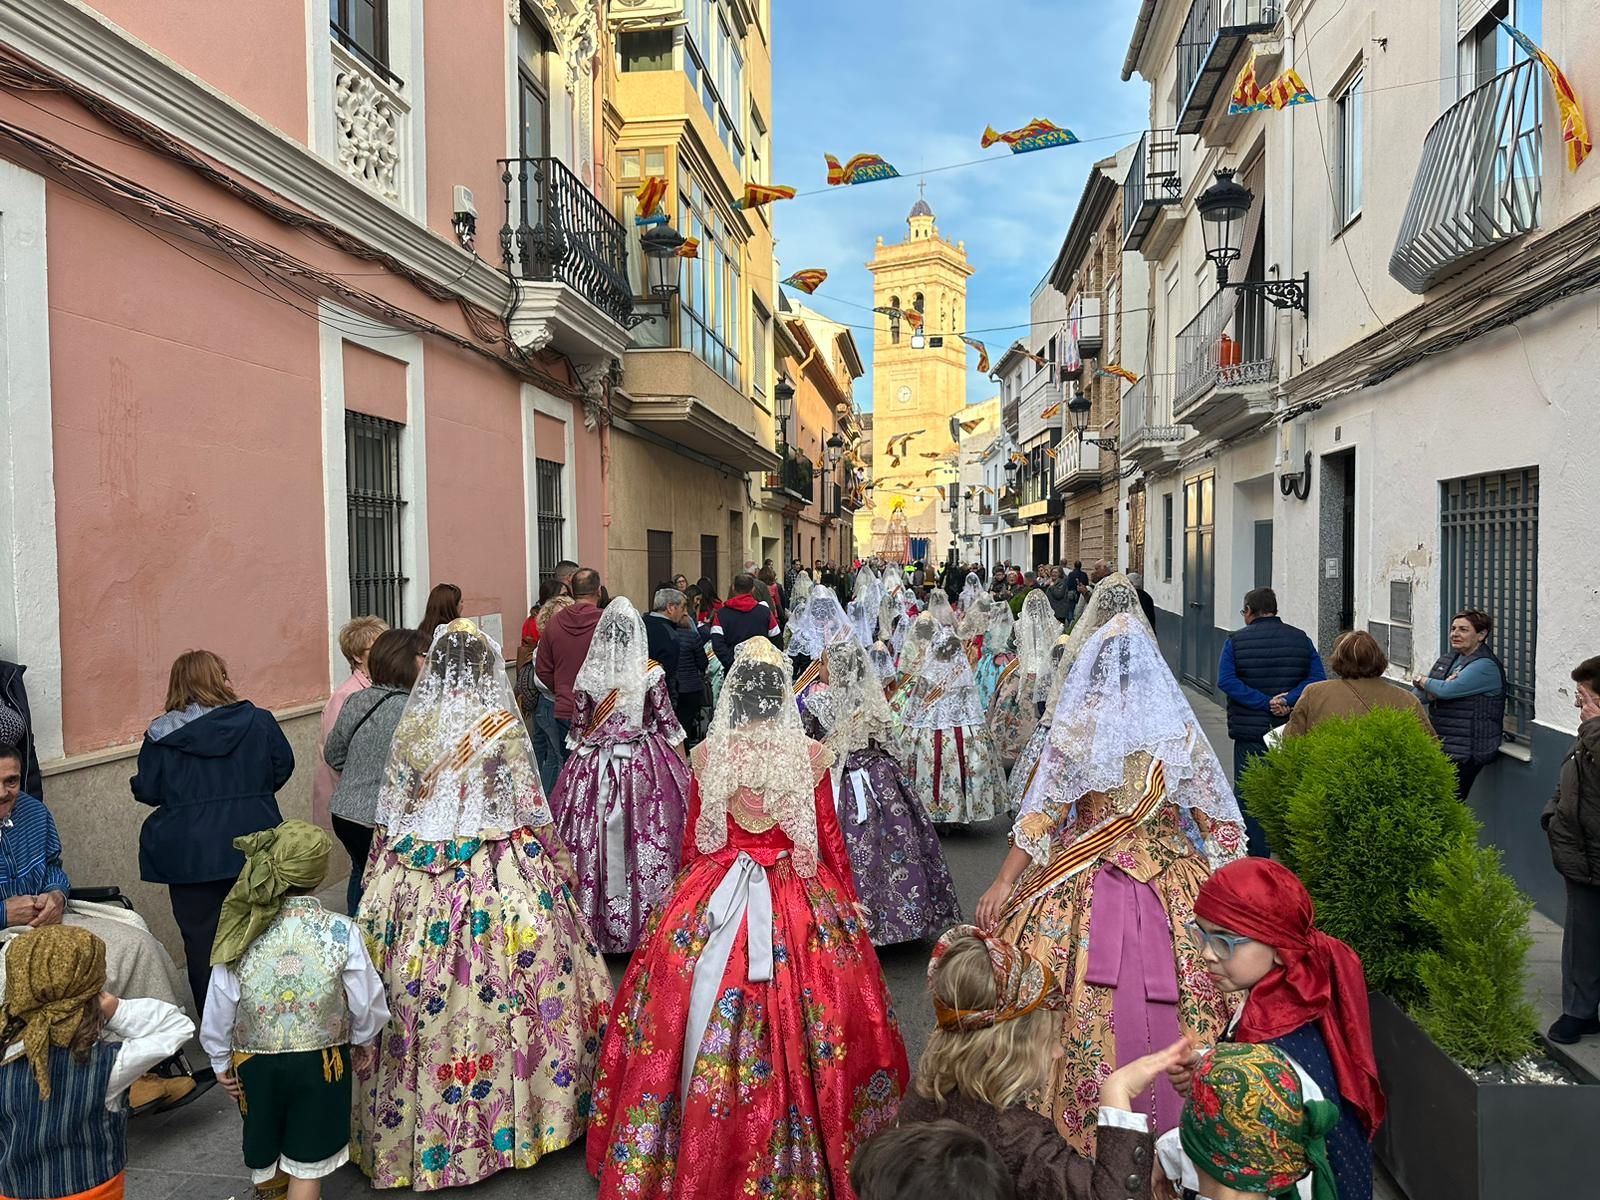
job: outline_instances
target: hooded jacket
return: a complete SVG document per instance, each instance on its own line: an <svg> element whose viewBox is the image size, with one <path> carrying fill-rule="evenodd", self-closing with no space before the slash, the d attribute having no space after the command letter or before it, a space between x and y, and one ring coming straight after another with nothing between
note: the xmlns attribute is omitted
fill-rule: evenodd
<svg viewBox="0 0 1600 1200"><path fill-rule="evenodd" d="M135 800L154 808L141 829L139 859L142 880L160 884L191 884L235 879L243 869L244 856L232 846L234 838L276 826L283 821L274 794L286 784L294 770L294 753L273 715L245 700L213 709L162 714L146 734L130 786Z"/></svg>
<svg viewBox="0 0 1600 1200"><path fill-rule="evenodd" d="M535 673L554 698L556 720L570 722L574 713L573 684L587 654L602 613L598 604L579 603L560 609L542 632L535 660Z"/></svg>
<svg viewBox="0 0 1600 1200"><path fill-rule="evenodd" d="M1600 888L1600 718L1593 718L1582 723L1572 750L1562 764L1556 791L1542 813L1541 822L1548 836L1555 868L1568 881Z"/></svg>
<svg viewBox="0 0 1600 1200"><path fill-rule="evenodd" d="M731 669L736 648L743 642L757 636L769 636L777 645L779 629L777 620L771 609L753 594L734 595L720 607L715 614L711 630L711 644L725 670Z"/></svg>
<svg viewBox="0 0 1600 1200"><path fill-rule="evenodd" d="M22 716L27 731L23 739L24 744L18 747L24 758L24 775L22 792L43 800L44 792L28 698L23 679L26 667L12 662L0 661L0 699Z"/></svg>

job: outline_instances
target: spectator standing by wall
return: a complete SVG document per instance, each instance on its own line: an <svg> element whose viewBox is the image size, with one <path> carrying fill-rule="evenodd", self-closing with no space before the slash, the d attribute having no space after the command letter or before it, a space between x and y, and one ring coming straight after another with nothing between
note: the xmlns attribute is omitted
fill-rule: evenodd
<svg viewBox="0 0 1600 1200"><path fill-rule="evenodd" d="M1549 838L1554 865L1565 881L1567 902L1562 949L1562 1015L1547 1032L1551 1040L1568 1045L1600 1032L1600 914L1600 656L1583 661L1573 672L1580 723L1577 739L1562 766L1556 791L1540 820Z"/></svg>
<svg viewBox="0 0 1600 1200"><path fill-rule="evenodd" d="M573 603L555 614L541 637L536 657L535 675L553 697L553 717L558 737L555 751L563 765L568 753L566 739L573 713L573 682L588 652L595 628L600 620L602 587L599 573L591 568L581 568L571 576L568 586Z"/></svg>
<svg viewBox="0 0 1600 1200"><path fill-rule="evenodd" d="M338 639L341 652L350 667L351 675L333 691L321 714L318 743L312 789L312 822L323 829L330 829L329 805L339 779L338 770L329 764L324 753L328 737L348 699L358 692L371 686L368 658L371 647L388 626L380 618L364 615L348 622L341 628Z"/></svg>
<svg viewBox="0 0 1600 1200"><path fill-rule="evenodd" d="M434 586L429 595L422 620L418 626L419 631L431 639L438 627L448 624L462 615L462 589L456 584L442 583Z"/></svg>
<svg viewBox="0 0 1600 1200"><path fill-rule="evenodd" d="M1413 681L1431 710L1433 723L1441 737L1446 753L1457 767L1458 796L1464 803L1481 768L1496 760L1504 737L1505 697L1505 669L1488 642L1493 628L1490 615L1478 609L1466 609L1453 616L1449 630L1449 651L1438 659L1427 677Z"/></svg>

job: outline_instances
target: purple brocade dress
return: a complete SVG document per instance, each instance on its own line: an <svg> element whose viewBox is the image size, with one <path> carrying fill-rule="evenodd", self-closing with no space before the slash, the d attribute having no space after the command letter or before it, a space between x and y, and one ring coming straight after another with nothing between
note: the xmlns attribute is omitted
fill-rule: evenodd
<svg viewBox="0 0 1600 1200"><path fill-rule="evenodd" d="M634 728L623 713L614 711L596 727L590 728L599 702L583 692L574 692L575 709L569 742L573 749L557 780L550 800L558 831L571 854L576 875L576 905L603 953L630 953L638 945L652 910L668 896L680 861L690 779L689 768L673 748L685 739L659 668L652 668L640 727Z"/></svg>

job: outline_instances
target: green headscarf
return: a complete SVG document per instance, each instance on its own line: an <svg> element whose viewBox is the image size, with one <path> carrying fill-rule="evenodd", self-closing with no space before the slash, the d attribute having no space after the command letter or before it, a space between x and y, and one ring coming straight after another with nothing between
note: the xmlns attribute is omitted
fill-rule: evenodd
<svg viewBox="0 0 1600 1200"><path fill-rule="evenodd" d="M1284 1053L1270 1044L1224 1043L1204 1058L1197 1069L1180 1124L1180 1139L1185 1152L1198 1169L1229 1188L1276 1197L1295 1197L1297 1181L1312 1173L1314 1200L1338 1200L1324 1137L1339 1121L1339 1108L1329 1101L1303 1099L1299 1075Z"/></svg>
<svg viewBox="0 0 1600 1200"><path fill-rule="evenodd" d="M290 891L314 889L322 883L333 843L331 837L319 828L299 820L289 820L274 828L236 838L232 845L246 855L244 870L224 900L211 955L211 964L233 966L279 915L285 895Z"/></svg>

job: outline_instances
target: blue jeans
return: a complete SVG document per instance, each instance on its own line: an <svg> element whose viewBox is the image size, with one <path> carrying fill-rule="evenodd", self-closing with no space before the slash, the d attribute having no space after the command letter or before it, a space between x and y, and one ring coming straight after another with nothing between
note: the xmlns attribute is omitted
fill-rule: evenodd
<svg viewBox="0 0 1600 1200"><path fill-rule="evenodd" d="M559 729L554 714L554 699L541 693L538 697L534 708L531 734L542 786L547 797L553 789L561 767L565 760L565 730Z"/></svg>
<svg viewBox="0 0 1600 1200"><path fill-rule="evenodd" d="M1264 828L1246 809L1242 797L1238 797L1248 839L1248 854L1253 857L1270 857L1270 850ZM1266 745L1263 739L1234 739L1234 781L1236 796L1238 796L1238 781L1250 759L1266 753Z"/></svg>

